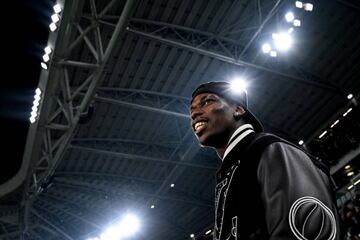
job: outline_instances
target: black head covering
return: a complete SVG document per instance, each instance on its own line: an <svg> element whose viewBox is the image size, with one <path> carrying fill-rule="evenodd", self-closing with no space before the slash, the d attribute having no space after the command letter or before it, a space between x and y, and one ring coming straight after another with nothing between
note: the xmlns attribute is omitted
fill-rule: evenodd
<svg viewBox="0 0 360 240"><path fill-rule="evenodd" d="M210 82L199 85L192 94L192 100L198 95L202 93L214 93L228 101L238 104L245 108L246 113L242 116L246 122L251 124L256 132L263 132L263 127L259 120L250 112L248 108L247 97L247 93L244 91L236 92L231 89L231 84L227 82Z"/></svg>

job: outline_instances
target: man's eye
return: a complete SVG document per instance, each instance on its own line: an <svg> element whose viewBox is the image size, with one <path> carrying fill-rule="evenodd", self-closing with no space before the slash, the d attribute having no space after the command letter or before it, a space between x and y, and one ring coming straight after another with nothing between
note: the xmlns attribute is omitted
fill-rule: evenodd
<svg viewBox="0 0 360 240"><path fill-rule="evenodd" d="M203 103L204 106L209 104L215 101L212 99L205 99Z"/></svg>

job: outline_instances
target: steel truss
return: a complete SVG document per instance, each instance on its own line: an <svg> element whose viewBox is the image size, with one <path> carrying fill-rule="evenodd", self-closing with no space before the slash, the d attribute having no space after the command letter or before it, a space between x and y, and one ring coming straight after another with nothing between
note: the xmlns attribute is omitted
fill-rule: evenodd
<svg viewBox="0 0 360 240"><path fill-rule="evenodd" d="M23 162L26 162L29 166L24 188L21 216L21 230L24 234L27 230L29 214L32 202L42 190L42 184L46 183L59 164L75 132L81 117L87 110L95 94L103 79L103 70L114 49L119 38L124 34L129 18L136 6L137 1L127 0L110 38L106 45L101 38L102 25L98 23L98 18L104 15L115 4L116 0L109 2L102 10L96 9L95 0L87 0L91 10L91 19L85 29L81 28L86 23L79 24L80 19L85 1L71 1L64 4L63 16L53 51L53 58L47 71L42 72L39 85L44 94L41 110L40 117L37 123L30 126ZM84 68L89 68L89 76L72 92L71 80L69 74L69 67ZM82 62L70 59L73 50L85 46L90 50L93 59L89 62ZM73 239L60 231L59 232L68 239ZM57 36L49 36L49 40ZM34 210L34 214L41 218ZM77 35L74 40L70 38ZM44 222L50 222L44 218Z"/></svg>

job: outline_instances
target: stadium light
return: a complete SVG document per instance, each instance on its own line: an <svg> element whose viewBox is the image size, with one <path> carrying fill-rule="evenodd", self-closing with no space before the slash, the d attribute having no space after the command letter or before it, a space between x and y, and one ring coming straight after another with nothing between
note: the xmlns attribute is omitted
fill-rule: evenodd
<svg viewBox="0 0 360 240"><path fill-rule="evenodd" d="M194 234L190 234L190 238L194 238L195 235Z"/></svg>
<svg viewBox="0 0 360 240"><path fill-rule="evenodd" d="M343 117L348 116L346 115L352 111L352 108L349 108L343 115Z"/></svg>
<svg viewBox="0 0 360 240"><path fill-rule="evenodd" d="M268 53L271 51L271 47L269 43L266 43L262 45L262 51L267 54Z"/></svg>
<svg viewBox="0 0 360 240"><path fill-rule="evenodd" d="M304 6L304 10L307 11L312 11L313 9L313 4L309 3L305 3Z"/></svg>
<svg viewBox="0 0 360 240"><path fill-rule="evenodd" d="M270 52L270 56L273 57L277 57L277 52L273 50L271 51Z"/></svg>
<svg viewBox="0 0 360 240"><path fill-rule="evenodd" d="M42 58L43 58L43 60L45 63L49 61L50 59L49 55L48 54L44 54Z"/></svg>
<svg viewBox="0 0 360 240"><path fill-rule="evenodd" d="M327 134L327 133L326 129L319 137L319 139L320 139Z"/></svg>
<svg viewBox="0 0 360 240"><path fill-rule="evenodd" d="M169 186L172 188L176 185L173 183Z"/></svg>
<svg viewBox="0 0 360 240"><path fill-rule="evenodd" d="M332 128L339 123L339 120L336 120L330 127Z"/></svg>
<svg viewBox="0 0 360 240"><path fill-rule="evenodd" d="M154 207L155 209L155 205L151 205L152 210Z"/></svg>
<svg viewBox="0 0 360 240"><path fill-rule="evenodd" d="M60 19L58 13L57 15L56 13L52 15L51 18L53 23L57 23Z"/></svg>
<svg viewBox="0 0 360 240"><path fill-rule="evenodd" d="M285 18L287 22L292 22L295 18L294 14L291 12L289 12L285 14Z"/></svg>
<svg viewBox="0 0 360 240"><path fill-rule="evenodd" d="M295 19L293 22L293 26L298 27L302 26L301 25L301 21L299 19Z"/></svg>
<svg viewBox="0 0 360 240"><path fill-rule="evenodd" d="M46 63L42 62L41 63L41 67L46 70L48 69L48 67Z"/></svg>
<svg viewBox="0 0 360 240"><path fill-rule="evenodd" d="M298 8L303 8L303 3L300 1L295 1L295 6Z"/></svg>
<svg viewBox="0 0 360 240"><path fill-rule="evenodd" d="M57 14L59 14L61 11L62 10L60 4L57 4L53 6L54 12Z"/></svg>
<svg viewBox="0 0 360 240"><path fill-rule="evenodd" d="M44 48L44 50L46 54L50 54L52 51L50 47L48 46Z"/></svg>
<svg viewBox="0 0 360 240"><path fill-rule="evenodd" d="M49 26L50 29L53 33L57 28L57 27L55 23L51 23Z"/></svg>
<svg viewBox="0 0 360 240"><path fill-rule="evenodd" d="M37 119L38 113L41 97L42 90L41 92L40 88L37 88L35 91L34 99L32 109L29 120L30 120L31 123L34 123Z"/></svg>
<svg viewBox="0 0 360 240"><path fill-rule="evenodd" d="M353 94L350 93L347 97L348 100L349 98L349 100L353 98Z"/></svg>
<svg viewBox="0 0 360 240"><path fill-rule="evenodd" d="M287 32L290 33L292 33L294 30L294 28L292 27L290 27Z"/></svg>
<svg viewBox="0 0 360 240"><path fill-rule="evenodd" d="M303 139L302 141L301 139L298 143L299 145L303 145L304 143Z"/></svg>

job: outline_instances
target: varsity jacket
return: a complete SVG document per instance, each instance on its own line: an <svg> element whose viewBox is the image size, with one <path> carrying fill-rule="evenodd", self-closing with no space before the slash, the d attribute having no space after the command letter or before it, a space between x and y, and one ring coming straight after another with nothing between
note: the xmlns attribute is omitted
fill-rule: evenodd
<svg viewBox="0 0 360 240"><path fill-rule="evenodd" d="M332 192L330 180L325 168L312 157L293 144L273 135L255 133L250 125L243 125L241 131L235 132L230 141L226 152L221 167L216 175L214 239L219 240L287 240L291 239L308 240L339 240L338 216Z"/></svg>

